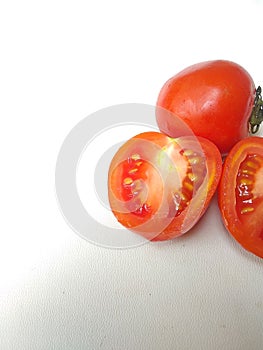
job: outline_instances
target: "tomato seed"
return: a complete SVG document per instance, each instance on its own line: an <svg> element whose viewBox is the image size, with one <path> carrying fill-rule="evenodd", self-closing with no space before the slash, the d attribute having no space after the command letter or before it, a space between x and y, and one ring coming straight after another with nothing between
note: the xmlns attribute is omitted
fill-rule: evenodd
<svg viewBox="0 0 263 350"><path fill-rule="evenodd" d="M253 181L251 179L245 178L241 178L239 181L241 185L248 186L253 184Z"/></svg>
<svg viewBox="0 0 263 350"><path fill-rule="evenodd" d="M187 190L192 192L193 190L193 184L191 182L185 181L184 184L184 188Z"/></svg>
<svg viewBox="0 0 263 350"><path fill-rule="evenodd" d="M247 167L257 170L259 167L259 165L254 161L249 160L249 162L248 160L246 164L247 166Z"/></svg>
<svg viewBox="0 0 263 350"><path fill-rule="evenodd" d="M134 168L130 170L129 171L128 173L130 174L133 174L137 172L138 170L138 168Z"/></svg>
<svg viewBox="0 0 263 350"><path fill-rule="evenodd" d="M245 175L254 175L254 172L245 168L246 169L241 169L241 173Z"/></svg>
<svg viewBox="0 0 263 350"><path fill-rule="evenodd" d="M192 150L188 149L184 151L183 154L184 156L189 157L194 155L194 152Z"/></svg>
<svg viewBox="0 0 263 350"><path fill-rule="evenodd" d="M258 164L260 167L263 161L263 157L259 155L254 155L254 159Z"/></svg>
<svg viewBox="0 0 263 350"><path fill-rule="evenodd" d="M190 158L188 159L190 160L188 160L191 165L199 164L201 159L199 158L201 157L196 157L198 156Z"/></svg>
<svg viewBox="0 0 263 350"><path fill-rule="evenodd" d="M128 177L123 180L123 184L124 186L131 185L133 182L132 178Z"/></svg>
<svg viewBox="0 0 263 350"><path fill-rule="evenodd" d="M254 208L252 207L245 207L241 209L241 214L245 214L250 213L254 211Z"/></svg>
<svg viewBox="0 0 263 350"><path fill-rule="evenodd" d="M185 192L181 192L181 194L180 195L183 202L188 203L189 201L189 199L186 193Z"/></svg>
<svg viewBox="0 0 263 350"><path fill-rule="evenodd" d="M132 160L136 160L140 159L140 155L138 154L133 154L131 157Z"/></svg>
<svg viewBox="0 0 263 350"><path fill-rule="evenodd" d="M198 176L197 175L192 173L188 173L188 175L187 175L189 179L193 182L198 180Z"/></svg>

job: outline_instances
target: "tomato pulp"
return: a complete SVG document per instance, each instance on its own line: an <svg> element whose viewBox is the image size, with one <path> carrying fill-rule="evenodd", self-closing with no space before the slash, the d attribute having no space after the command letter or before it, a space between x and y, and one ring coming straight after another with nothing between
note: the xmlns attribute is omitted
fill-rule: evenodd
<svg viewBox="0 0 263 350"><path fill-rule="evenodd" d="M191 66L185 69L167 81L162 88L158 96L157 105L173 113L172 114L164 113L157 109L156 116L158 125L161 131L170 136L175 137L179 136L174 117L175 118L179 117L187 123L196 135L204 137L216 144L222 154L227 154L234 145L240 140L249 136L249 121L253 108L256 95L255 85L251 77L247 71L239 65L233 62L224 60L216 60L199 63Z"/></svg>
<svg viewBox="0 0 263 350"><path fill-rule="evenodd" d="M222 176L219 187L219 206L225 226L232 236L247 250L262 258L263 258L263 138L257 137L249 137L236 144L230 152L225 161L223 169Z"/></svg>
<svg viewBox="0 0 263 350"><path fill-rule="evenodd" d="M208 140L191 136L174 139L157 132L146 132L135 136L126 142L116 153L110 165L108 176L108 192L111 209L119 222L124 226L150 240L166 240L182 235L192 228L204 213L215 191L221 175L222 162L219 150Z"/></svg>

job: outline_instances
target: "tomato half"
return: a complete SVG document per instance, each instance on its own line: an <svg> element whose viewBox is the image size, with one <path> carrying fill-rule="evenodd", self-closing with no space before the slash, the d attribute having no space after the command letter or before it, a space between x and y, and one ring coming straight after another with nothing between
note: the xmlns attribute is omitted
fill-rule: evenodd
<svg viewBox="0 0 263 350"><path fill-rule="evenodd" d="M196 64L185 69L167 81L162 88L159 94L156 105L172 112L172 114L163 113L157 109L157 122L161 131L172 137L177 137L177 126L173 118L179 117L187 123L196 135L204 137L216 144L222 154L227 154L234 145L240 140L249 136L249 121L253 108L256 95L255 85L251 77L247 71L239 65L233 62L224 60L216 60Z"/></svg>
<svg viewBox="0 0 263 350"><path fill-rule="evenodd" d="M216 146L206 139L187 136L175 139L158 132L146 132L135 136L129 140L117 151L110 165L108 176L108 190L110 206L118 221L124 226L150 240L165 240L180 236L192 228L204 213L214 193L220 178L222 165L221 155Z"/></svg>
<svg viewBox="0 0 263 350"><path fill-rule="evenodd" d="M219 187L219 206L225 226L232 236L247 250L262 258L263 258L263 138L257 137L250 137L241 141L235 145L226 158L223 169L222 176Z"/></svg>

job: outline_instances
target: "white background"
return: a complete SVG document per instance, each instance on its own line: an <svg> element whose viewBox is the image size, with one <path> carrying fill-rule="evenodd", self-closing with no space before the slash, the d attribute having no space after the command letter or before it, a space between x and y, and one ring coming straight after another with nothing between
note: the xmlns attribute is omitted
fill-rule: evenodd
<svg viewBox="0 0 263 350"><path fill-rule="evenodd" d="M215 198L204 217L190 233L175 241L150 244L127 250L113 250L97 247L77 236L65 222L57 206L54 184L56 158L63 140L76 123L88 115L104 107L120 103L135 102L154 104L162 84L170 77L186 66L203 60L223 58L232 60L244 66L254 78L256 85L263 84L262 55L262 21L263 5L261 0L233 1L129 1L28 1L9 0L0 2L0 117L1 177L0 198L1 211L0 230L0 350L29 350L165 349L263 349L263 261L239 247L223 228Z"/></svg>

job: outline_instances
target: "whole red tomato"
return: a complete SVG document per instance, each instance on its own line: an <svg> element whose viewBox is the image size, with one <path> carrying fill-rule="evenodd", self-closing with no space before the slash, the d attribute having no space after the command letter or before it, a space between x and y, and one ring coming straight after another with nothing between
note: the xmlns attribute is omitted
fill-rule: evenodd
<svg viewBox="0 0 263 350"><path fill-rule="evenodd" d="M237 143L229 153L225 161L221 178L218 195L219 205L225 226L234 238L247 250L262 258L263 258L263 138L257 137L249 137Z"/></svg>
<svg viewBox="0 0 263 350"><path fill-rule="evenodd" d="M215 191L221 175L222 162L219 150L209 140L190 136L173 139L161 133L155 132L145 132L130 139L118 150L111 162L108 175L108 190L110 206L118 221L124 226L150 240L168 240L183 234L192 228L204 213Z"/></svg>
<svg viewBox="0 0 263 350"><path fill-rule="evenodd" d="M161 90L157 101L157 105L173 113L171 114L163 113L158 108L156 114L158 125L161 131L172 137L178 137L176 124L174 124L173 114L185 121L196 135L207 138L217 145L222 154L228 153L235 143L249 135L249 120L253 107L256 94L254 82L248 72L239 65L233 62L224 60L217 60L199 63L189 67L174 76L165 83ZM260 108L262 113L262 103Z"/></svg>

